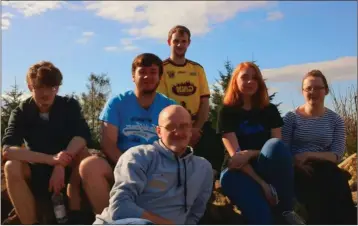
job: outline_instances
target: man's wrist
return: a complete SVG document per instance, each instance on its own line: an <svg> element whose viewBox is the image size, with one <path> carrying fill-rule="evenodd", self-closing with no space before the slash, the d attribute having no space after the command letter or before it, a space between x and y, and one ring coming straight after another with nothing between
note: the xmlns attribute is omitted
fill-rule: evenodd
<svg viewBox="0 0 358 226"><path fill-rule="evenodd" d="M46 164L49 165L53 166L56 165L55 161L52 155L47 155L45 161Z"/></svg>
<svg viewBox="0 0 358 226"><path fill-rule="evenodd" d="M64 166L60 164L57 164L53 167L58 168L65 169L65 166Z"/></svg>

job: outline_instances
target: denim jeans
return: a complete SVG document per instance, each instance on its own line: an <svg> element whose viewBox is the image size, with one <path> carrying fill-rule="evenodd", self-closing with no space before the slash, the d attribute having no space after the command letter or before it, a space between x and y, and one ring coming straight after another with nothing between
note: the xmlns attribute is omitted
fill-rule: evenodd
<svg viewBox="0 0 358 226"><path fill-rule="evenodd" d="M260 185L250 176L239 170L231 170L225 169L221 174L220 180L223 192L231 201L235 205L241 210L243 215L246 219L248 224L255 224L259 225L266 224L274 224L273 212L280 215L285 211L293 211L294 193L294 176L292 156L288 148L280 139L272 138L267 141L262 148L258 158L252 161L251 164L256 173L267 183L272 185L276 190L280 201L273 209L268 202Z"/></svg>
<svg viewBox="0 0 358 226"><path fill-rule="evenodd" d="M109 223L112 225L153 225L155 224L150 221L145 219L139 218L125 218L127 219L122 219L114 221L115 222ZM93 223L96 224L96 223L97 222Z"/></svg>

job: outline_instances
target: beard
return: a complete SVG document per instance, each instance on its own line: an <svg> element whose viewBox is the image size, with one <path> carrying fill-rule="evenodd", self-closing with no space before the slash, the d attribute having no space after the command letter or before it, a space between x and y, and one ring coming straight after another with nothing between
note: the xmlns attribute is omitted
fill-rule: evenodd
<svg viewBox="0 0 358 226"><path fill-rule="evenodd" d="M145 90L141 90L140 94L141 93L142 95L146 95L145 96L154 94L156 92L158 85L159 87L159 81L155 86L154 88Z"/></svg>

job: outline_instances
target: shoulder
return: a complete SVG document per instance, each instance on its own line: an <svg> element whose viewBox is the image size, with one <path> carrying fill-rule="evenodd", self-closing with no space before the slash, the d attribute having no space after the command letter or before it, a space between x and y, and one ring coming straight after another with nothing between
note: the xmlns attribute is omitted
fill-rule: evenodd
<svg viewBox="0 0 358 226"><path fill-rule="evenodd" d="M198 67L200 69L204 69L203 66L196 62L191 60L187 59L187 63L194 66L194 67Z"/></svg>
<svg viewBox="0 0 358 226"><path fill-rule="evenodd" d="M206 172L212 172L212 166L210 162L204 158L199 156L193 155L192 158L195 165L199 168Z"/></svg>
<svg viewBox="0 0 358 226"><path fill-rule="evenodd" d="M296 117L297 114L295 110L290 110L292 111L288 111L284 116L284 118L288 119L292 119Z"/></svg>
<svg viewBox="0 0 358 226"><path fill-rule="evenodd" d="M158 99L160 102L165 104L166 105L170 105L177 104L176 101L168 97L161 93L159 93L157 92Z"/></svg>
<svg viewBox="0 0 358 226"><path fill-rule="evenodd" d="M279 112L279 111L276 105L272 103L270 103L263 109L265 112L274 113Z"/></svg>
<svg viewBox="0 0 358 226"><path fill-rule="evenodd" d="M134 92L132 91L126 91L126 92L113 96L112 97L108 99L108 103L113 105L114 104L121 104L122 102L126 102L126 101L131 99L134 95Z"/></svg>
<svg viewBox="0 0 358 226"><path fill-rule="evenodd" d="M168 58L163 61L163 66L170 65L171 63L170 59Z"/></svg>
<svg viewBox="0 0 358 226"><path fill-rule="evenodd" d="M29 97L27 98L19 103L19 104L14 110L18 111L22 111L26 110L30 107L35 104L32 98L33 97Z"/></svg>
<svg viewBox="0 0 358 226"><path fill-rule="evenodd" d="M64 96L57 96L55 101L57 101L62 104L73 107L74 106L80 106L79 101L72 97Z"/></svg>
<svg viewBox="0 0 358 226"><path fill-rule="evenodd" d="M120 158L121 160L126 162L130 161L134 161L137 163L145 164L152 160L157 154L157 152L155 146L151 144L143 144L141 145L135 146L130 148L126 151L124 152Z"/></svg>
<svg viewBox="0 0 358 226"><path fill-rule="evenodd" d="M239 113L241 109L239 107L233 106L227 106L223 105L219 110L219 114L226 114L224 115L231 114L237 114Z"/></svg>
<svg viewBox="0 0 358 226"><path fill-rule="evenodd" d="M327 110L326 114L328 115L329 121L339 125L344 125L344 121L342 117L339 114L328 108L326 108Z"/></svg>

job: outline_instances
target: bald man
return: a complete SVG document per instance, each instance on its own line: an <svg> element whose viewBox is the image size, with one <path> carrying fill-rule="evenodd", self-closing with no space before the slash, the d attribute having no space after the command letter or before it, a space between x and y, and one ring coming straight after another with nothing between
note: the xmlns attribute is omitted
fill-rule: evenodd
<svg viewBox="0 0 358 226"><path fill-rule="evenodd" d="M129 149L122 155L117 164L114 171L115 182L110 194L109 206L103 210L102 214L96 216L96 220L94 224L136 224L197 224L205 211L206 205L212 191L213 174L211 164L203 158L193 155L193 150L188 146L191 136L192 123L190 115L186 109L178 105L172 105L163 109L160 113L156 129L159 139L152 144L148 145L140 145Z"/></svg>

